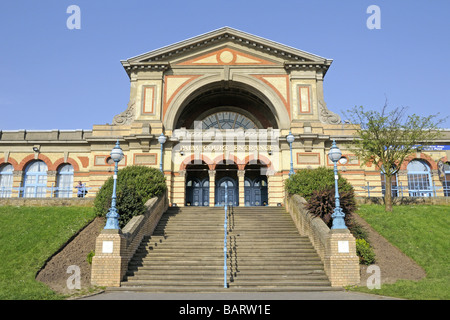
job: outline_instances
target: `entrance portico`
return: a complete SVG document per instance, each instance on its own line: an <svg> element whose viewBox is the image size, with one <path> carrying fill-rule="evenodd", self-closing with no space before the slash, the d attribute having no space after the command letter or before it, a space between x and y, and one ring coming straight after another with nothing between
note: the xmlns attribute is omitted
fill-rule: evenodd
<svg viewBox="0 0 450 320"><path fill-rule="evenodd" d="M193 160L184 167L184 169L179 171L183 173L184 183L185 189L185 206L220 206L224 205L225 197L225 185L227 186L228 194L228 204L232 206L267 206L269 202L267 172L267 166L260 161L256 161L255 164L239 165L234 162L226 161L209 166L203 161L197 161Z"/></svg>

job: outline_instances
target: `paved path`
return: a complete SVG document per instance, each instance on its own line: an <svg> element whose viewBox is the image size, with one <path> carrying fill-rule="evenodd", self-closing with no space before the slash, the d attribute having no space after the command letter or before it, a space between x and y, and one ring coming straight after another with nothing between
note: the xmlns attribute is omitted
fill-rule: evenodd
<svg viewBox="0 0 450 320"><path fill-rule="evenodd" d="M82 300L262 300L336 300L398 300L397 298L361 293L341 291L323 292L286 292L264 293L240 293L236 292L224 293L151 293L129 292L107 292L84 298Z"/></svg>

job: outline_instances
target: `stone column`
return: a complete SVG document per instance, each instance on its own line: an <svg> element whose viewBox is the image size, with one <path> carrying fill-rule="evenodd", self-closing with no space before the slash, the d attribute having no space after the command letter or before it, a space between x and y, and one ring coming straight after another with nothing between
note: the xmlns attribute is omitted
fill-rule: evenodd
<svg viewBox="0 0 450 320"><path fill-rule="evenodd" d="M239 206L245 206L245 189L244 185L245 177L245 170L238 170L237 174L238 178L239 196Z"/></svg>
<svg viewBox="0 0 450 320"><path fill-rule="evenodd" d="M214 207L215 205L215 177L216 171L214 170L208 170L209 176L209 205L210 207Z"/></svg>
<svg viewBox="0 0 450 320"><path fill-rule="evenodd" d="M186 201L186 174L187 174L186 170L182 170L180 171L179 172L179 177L178 186L174 186L175 191L179 196L177 200L177 201L181 202L177 205L180 206L184 206ZM175 196L173 196L173 199L175 199ZM176 203L178 202L174 201L172 201Z"/></svg>
<svg viewBox="0 0 450 320"><path fill-rule="evenodd" d="M127 270L128 261L125 257L126 245L126 239L120 230L110 229L103 229L101 233L96 239L95 254L92 260L91 277L91 284L99 286L104 286L119 287L121 281Z"/></svg>

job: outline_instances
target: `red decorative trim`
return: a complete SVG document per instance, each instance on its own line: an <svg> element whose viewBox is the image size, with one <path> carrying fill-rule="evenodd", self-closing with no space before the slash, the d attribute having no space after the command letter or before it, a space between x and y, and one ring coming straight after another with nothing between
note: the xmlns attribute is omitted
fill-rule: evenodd
<svg viewBox="0 0 450 320"><path fill-rule="evenodd" d="M252 76L260 80L269 86L280 98L285 106L290 118L291 118L290 105L290 99L289 80L289 76L287 75L257 75L253 74ZM287 95L286 99L279 90L273 86L270 82L265 79L267 77L284 77L286 81L286 97Z"/></svg>
<svg viewBox="0 0 450 320"><path fill-rule="evenodd" d="M231 161L235 163L238 167L238 170L244 170L246 163L241 161L241 160L234 155L230 154L226 159L224 154L221 154L214 159L215 166L217 166L217 164L226 164L227 161Z"/></svg>
<svg viewBox="0 0 450 320"><path fill-rule="evenodd" d="M164 90L164 97L163 102L164 100L163 113L163 120L167 110L173 99L181 90L184 87L189 83L202 75L196 75L192 76L186 75L166 75L165 78L164 83L165 81ZM170 97L167 96L167 79L174 78L189 78L178 87Z"/></svg>
<svg viewBox="0 0 450 320"><path fill-rule="evenodd" d="M227 47L217 51L200 56L196 58L191 59L184 62L178 63L178 65L188 65L198 66L221 65L275 65L275 63L263 59L243 52L232 49ZM232 59L229 61L223 61L220 56L224 52L230 52L232 55ZM236 62L239 56L251 59L257 62ZM217 62L211 62L203 63L197 62L214 56L216 57Z"/></svg>
<svg viewBox="0 0 450 320"><path fill-rule="evenodd" d="M0 158L0 164L8 163L12 165L15 171L20 170L19 168L19 164L18 163L14 158L10 157L9 156L8 161L5 161L5 158Z"/></svg>
<svg viewBox="0 0 450 320"><path fill-rule="evenodd" d="M155 86L153 85L151 86L143 86L143 103L142 114L154 114L155 112L154 104L155 102ZM152 99L149 107L146 105L147 96L147 89L153 90L152 91ZM147 112L147 106L149 109Z"/></svg>
<svg viewBox="0 0 450 320"><path fill-rule="evenodd" d="M192 161L196 160L200 160L204 162L208 165L209 169L210 170L214 170L215 166L214 162L209 158L206 156L202 154L200 155L200 159L196 158L198 159L195 158L195 154L192 154L184 159L181 164L180 167L180 171L186 170L186 166L192 163Z"/></svg>
<svg viewBox="0 0 450 320"><path fill-rule="evenodd" d="M67 160L65 163L64 158L59 158L61 159L56 160L50 168L49 166L49 170L52 171L57 171L58 167L63 164L68 163L72 165L74 169L74 171L79 171L79 166L77 162L73 159L71 158L67 158Z"/></svg>
<svg viewBox="0 0 450 320"><path fill-rule="evenodd" d="M133 164L136 164L136 156L147 155L153 155L155 156L155 160L153 163L147 162L149 163L141 163L137 165L156 165L157 163L157 158L158 154L156 153L135 153L133 156Z"/></svg>
<svg viewBox="0 0 450 320"><path fill-rule="evenodd" d="M23 159L18 166L19 170L21 170L23 171L28 163L36 159L34 154L30 154ZM49 171L50 170L52 170L49 168L52 168L52 161L46 156L40 153L38 155L38 160L42 160L47 166Z"/></svg>
<svg viewBox="0 0 450 320"><path fill-rule="evenodd" d="M311 104L310 91L311 87L309 86L298 86L299 104L299 113L307 114L311 113ZM308 101L307 111L302 111L302 95L301 90L302 88L306 88L308 93L307 101Z"/></svg>
<svg viewBox="0 0 450 320"><path fill-rule="evenodd" d="M296 155L297 164L300 165L316 164L320 164L320 153L306 152L297 152ZM299 156L301 157L303 155L317 155L317 162L299 162Z"/></svg>
<svg viewBox="0 0 450 320"><path fill-rule="evenodd" d="M83 156L78 156L78 158L80 161L83 167L83 168L87 168L89 164L89 157Z"/></svg>
<svg viewBox="0 0 450 320"><path fill-rule="evenodd" d="M430 166L431 170L437 170L437 163L428 155L423 153L419 153L419 157L416 156L418 155L412 155L408 157L404 160L400 169L403 170L407 170L407 166L409 163L410 162L415 159L419 159L423 160Z"/></svg>

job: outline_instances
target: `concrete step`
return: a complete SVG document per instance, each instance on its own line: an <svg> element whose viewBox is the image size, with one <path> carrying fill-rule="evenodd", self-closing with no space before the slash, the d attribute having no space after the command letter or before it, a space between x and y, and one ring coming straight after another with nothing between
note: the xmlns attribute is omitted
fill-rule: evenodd
<svg viewBox="0 0 450 320"><path fill-rule="evenodd" d="M235 207L229 209L227 220L227 248L226 253L228 290L245 291L299 291L305 289L310 290L332 290L321 261L308 238L300 236L289 215L284 212L284 208L263 207L255 208ZM186 207L169 209L162 217L152 236L144 238L134 256L129 263L129 269L120 289L125 290L157 292L223 292L224 234L224 208Z"/></svg>

